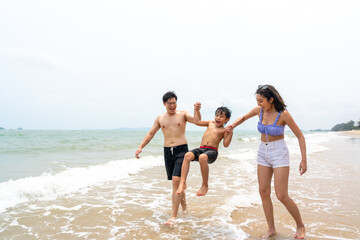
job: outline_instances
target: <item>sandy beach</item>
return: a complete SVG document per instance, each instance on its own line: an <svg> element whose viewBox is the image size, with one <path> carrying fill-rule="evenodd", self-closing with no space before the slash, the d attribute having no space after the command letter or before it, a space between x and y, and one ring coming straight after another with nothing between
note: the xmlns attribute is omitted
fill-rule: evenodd
<svg viewBox="0 0 360 240"><path fill-rule="evenodd" d="M218 160L210 166L209 193L204 197L197 197L196 193L201 183L199 164L192 162L188 178L187 198L188 208L186 212L180 211L175 227L168 227L163 224L171 215L171 183L167 181L163 162L162 141L160 137L153 140L153 144L148 147L140 159L132 158L133 151L145 133L131 132L86 131L82 132L43 132L21 131L22 137L35 139L32 145L21 145L17 141L8 146L8 152L2 154L8 166L14 165L12 172L3 175L13 177L13 180L3 180L0 184L0 239L18 240L27 239L120 239L128 240L141 239L204 239L225 240L258 239L265 233L267 228L258 191L256 171L256 154L260 139L257 132L237 133L229 149L221 148ZM299 176L298 167L300 156L297 140L292 134L286 134L285 139L289 148L291 161L289 185L289 194L298 205L307 229L307 239L334 239L338 240L357 239L360 233L360 136L358 132L309 132L305 134L307 142L308 172L303 176ZM274 239L284 240L291 239L295 231L295 223L283 205L277 199L272 190L276 226L278 234ZM190 148L198 145L202 132L189 132ZM8 139L18 140L10 130ZM118 150L110 146L124 146ZM105 156L96 162L97 156ZM34 176L24 175L30 172L34 173ZM46 171L51 166L54 172Z"/></svg>
<svg viewBox="0 0 360 240"><path fill-rule="evenodd" d="M339 133L352 136L356 136L360 137L360 130L353 130L351 131L339 131Z"/></svg>
<svg viewBox="0 0 360 240"><path fill-rule="evenodd" d="M291 240L298 229L294 219L276 196L272 173L276 172L277 194L288 207L299 225L299 236L304 223L307 240L360 240L360 70L360 0L244 1L218 1L214 0L186 1L89 1L1 0L0 22L0 240L257 240L274 230L268 228L259 190L269 196L269 182L273 181L271 195L277 234L272 240ZM202 198L196 195L202 185L201 159L190 163L185 190L188 209L176 211L176 185L169 179L174 164L174 175L186 175L181 169L182 154L177 153L176 147L186 143L190 151L205 145L204 152L215 146L218 150L217 160L209 165L208 192ZM261 141L283 140L287 143L265 143L264 161L283 168L274 170L263 168L258 171L258 154ZM288 204L287 191L298 207L303 221L292 203ZM303 135L306 142L307 172L300 177L299 170L305 171L305 145ZM165 146L170 147L171 157L164 158ZM268 219L269 215L269 201L264 201ZM177 222L173 226L165 225L173 220ZM330 131L348 129L359 128L352 131Z"/></svg>

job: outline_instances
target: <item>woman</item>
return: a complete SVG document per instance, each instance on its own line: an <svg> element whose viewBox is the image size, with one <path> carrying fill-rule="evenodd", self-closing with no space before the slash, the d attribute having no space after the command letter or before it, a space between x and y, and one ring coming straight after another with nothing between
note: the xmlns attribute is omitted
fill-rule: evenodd
<svg viewBox="0 0 360 240"><path fill-rule="evenodd" d="M248 119L257 115L259 116L258 129L261 134L261 143L258 152L257 160L258 164L258 176L259 190L268 227L268 232L261 238L266 239L276 235L276 229L274 224L273 207L271 199L271 181L273 174L276 196L282 202L297 224L297 229L294 238L302 240L305 236L305 227L302 221L300 213L296 204L288 195L289 159L289 153L284 138L284 131L285 125L288 125L297 138L299 143L302 159L299 166L300 175L303 175L307 169L306 148L305 139L300 129L295 122L290 114L286 109L286 105L277 90L271 85L260 85L256 91L256 98L258 106L253 109L242 117L238 119L231 125L227 128L234 128Z"/></svg>

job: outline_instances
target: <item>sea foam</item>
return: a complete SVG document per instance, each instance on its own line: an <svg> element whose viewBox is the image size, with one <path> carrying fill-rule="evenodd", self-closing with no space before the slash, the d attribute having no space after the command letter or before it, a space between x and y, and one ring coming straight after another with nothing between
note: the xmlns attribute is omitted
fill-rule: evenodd
<svg viewBox="0 0 360 240"><path fill-rule="evenodd" d="M130 159L111 161L105 164L91 166L80 168L71 168L54 175L50 174L45 174L35 177L29 177L16 180L10 180L6 182L0 183L0 213L4 212L9 208L16 206L18 204L25 203L34 200L50 200L78 191L85 193L93 186L109 181L115 181L129 177L129 175L133 174L150 167L159 166L163 164L163 156L145 156L140 159Z"/></svg>

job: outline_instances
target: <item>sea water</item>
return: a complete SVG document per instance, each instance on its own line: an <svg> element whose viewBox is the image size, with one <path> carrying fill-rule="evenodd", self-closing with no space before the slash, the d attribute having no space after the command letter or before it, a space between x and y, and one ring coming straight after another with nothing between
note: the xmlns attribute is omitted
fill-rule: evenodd
<svg viewBox="0 0 360 240"><path fill-rule="evenodd" d="M197 197L196 192L201 184L199 164L195 162L191 164L188 180L187 198L188 208L186 212L179 211L176 227L169 227L162 224L171 216L171 181L166 180L163 155L163 137L160 131L144 149L139 160L134 157L135 152L148 130L87 130L78 131L0 130L0 239L258 239L266 230L266 223L261 206L261 200L258 193L256 155L261 136L256 131L236 131L229 149L220 145L218 161L210 165L209 192L205 197ZM360 234L360 189L359 185L360 137L329 132L305 132L309 171L303 176L299 176L298 169L301 157L297 138L290 132L286 132L285 139L289 148L291 159L289 193L298 205L307 229L307 236L313 239L356 239ZM273 196L276 223L279 234L277 239L291 239L296 225L281 203ZM186 135L190 149L199 147L203 131L188 131Z"/></svg>

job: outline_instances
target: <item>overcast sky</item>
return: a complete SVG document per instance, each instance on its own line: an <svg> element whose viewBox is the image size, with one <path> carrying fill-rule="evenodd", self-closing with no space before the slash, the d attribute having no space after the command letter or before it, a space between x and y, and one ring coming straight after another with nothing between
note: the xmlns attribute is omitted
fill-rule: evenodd
<svg viewBox="0 0 360 240"><path fill-rule="evenodd" d="M161 97L167 90L174 90L178 95L178 109L193 113L193 102L201 101L203 120L213 119L215 109L222 105L228 106L234 113L231 122L256 106L254 92L259 84L273 84L283 97L291 114L301 129L329 129L338 123L360 120L360 1L318 1L314 0L290 1L168 1L145 0L117 1L43 1L3 1L0 5L0 126L6 128L45 129L111 129L125 127L151 127L156 116L165 111ZM257 118L238 128L255 129Z"/></svg>

